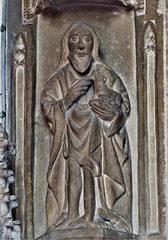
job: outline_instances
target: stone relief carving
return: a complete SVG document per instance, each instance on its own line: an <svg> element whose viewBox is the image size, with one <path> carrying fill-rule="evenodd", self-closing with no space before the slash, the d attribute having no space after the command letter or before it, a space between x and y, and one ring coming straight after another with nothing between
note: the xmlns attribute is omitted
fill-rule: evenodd
<svg viewBox="0 0 168 240"><path fill-rule="evenodd" d="M32 6L32 1L30 0L24 0L23 2L22 0L23 7L22 5L23 17L23 23L32 23L33 18L34 14Z"/></svg>
<svg viewBox="0 0 168 240"><path fill-rule="evenodd" d="M144 2L146 1L142 0L135 0L134 2L136 10L137 9L142 10L144 7Z"/></svg>
<svg viewBox="0 0 168 240"><path fill-rule="evenodd" d="M13 51L13 57L14 61L13 66L13 75L14 79L13 86L15 89L15 96L14 94L13 100L15 108L15 128L16 140L15 140L17 148L17 152L15 160L15 174L16 178L15 189L15 193L18 197L19 205L20 206L19 213L19 219L20 219L22 223L23 235L24 237L24 229L25 199L25 182L24 178L25 174L24 172L25 162L25 154L24 156L25 150L24 151L25 143L25 100L24 102L25 96L25 90L26 68L26 46L25 39L26 33L18 33L15 38L15 43Z"/></svg>
<svg viewBox="0 0 168 240"><path fill-rule="evenodd" d="M101 61L99 54L100 41L97 36L94 29L90 24L82 22L74 22L65 33L62 39L62 51L59 66L47 83L42 93L41 102L42 110L50 127L52 140L51 153L47 177L48 185L48 191L46 201L46 208L48 220L48 228L53 228L58 229L92 227L108 228L121 231L132 232L123 216L119 216L113 209L114 205L122 198L126 191L131 191L125 184L123 173L123 167L129 158L130 153L127 133L125 125L130 113L130 104L128 94L122 80L111 68Z"/></svg>
<svg viewBox="0 0 168 240"><path fill-rule="evenodd" d="M14 51L14 58L15 64L16 66L21 65L23 65L25 62L25 44L23 36L20 32L16 37L16 41Z"/></svg>
<svg viewBox="0 0 168 240"><path fill-rule="evenodd" d="M90 5L94 4L94 6L97 5L101 4L102 6L102 2L101 0L95 0L91 1L87 0L83 1L82 0L76 1L72 0L68 1L63 1L58 2L53 0L33 0L32 3L32 7L35 13L38 14L49 9L57 7L60 8L62 4L63 5L69 4L68 5L70 6L76 4L74 5L79 5L86 4ZM129 7L133 5L132 1L128 0L107 0L107 1L103 3L103 5L117 5Z"/></svg>
<svg viewBox="0 0 168 240"><path fill-rule="evenodd" d="M134 0L134 4L136 12L137 17L138 16L141 16L146 14L146 0Z"/></svg>
<svg viewBox="0 0 168 240"><path fill-rule="evenodd" d="M8 160L9 155L11 155L15 154L15 145L8 142L8 136L6 132L3 128L1 124L0 125L0 239L4 240L5 239L13 239L20 240L21 238L20 221L14 221L13 218L12 213L12 209L17 207L18 205L16 201L16 196L14 195L10 195L9 185L14 182L14 176L13 171L9 170L8 167Z"/></svg>
<svg viewBox="0 0 168 240"><path fill-rule="evenodd" d="M156 118L156 85L155 81L156 81L155 77L156 73L156 36L154 27L153 23L150 21L145 24L144 41L144 48L145 52L144 57L145 67L146 76L145 76L147 88L147 131L148 147L147 145L148 153L147 157L148 161L148 173L147 177L148 181L148 195L149 215L146 216L148 221L147 228L148 234L158 233L159 231L158 200L158 188L157 165L157 141L156 143L157 136L156 131L157 133Z"/></svg>
<svg viewBox="0 0 168 240"><path fill-rule="evenodd" d="M153 51L155 52L156 50L156 38L152 22L147 22L147 24L145 26L144 41L144 48L146 52Z"/></svg>

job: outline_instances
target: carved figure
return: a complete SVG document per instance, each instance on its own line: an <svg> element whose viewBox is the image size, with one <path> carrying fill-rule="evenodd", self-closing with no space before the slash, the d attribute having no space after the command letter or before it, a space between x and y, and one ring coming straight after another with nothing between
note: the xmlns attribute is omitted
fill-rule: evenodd
<svg viewBox="0 0 168 240"><path fill-rule="evenodd" d="M51 155L47 177L48 183L48 192L46 201L46 205L48 220L48 227L56 226L57 229L87 227L106 227L118 230L130 232L130 230L125 220L113 211L113 207L118 200L125 194L126 188L123 175L122 168L129 156L129 150L127 133L124 126L130 112L130 104L127 91L120 77L108 66L101 61L98 54L100 42L93 28L90 24L81 22L76 22L68 28L62 39L62 52L60 62L58 68L48 81L42 93L41 103L42 109L51 131L52 140ZM83 198L84 206L84 214L80 217L79 208L81 196ZM80 195L83 187L83 196Z"/></svg>

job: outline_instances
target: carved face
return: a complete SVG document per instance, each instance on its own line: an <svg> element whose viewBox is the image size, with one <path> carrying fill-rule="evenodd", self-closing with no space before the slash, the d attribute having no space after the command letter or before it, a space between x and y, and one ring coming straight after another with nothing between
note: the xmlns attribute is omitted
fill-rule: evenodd
<svg viewBox="0 0 168 240"><path fill-rule="evenodd" d="M83 25L77 25L77 26L73 28L69 36L68 42L69 54L69 59L73 66L78 72L82 73L86 72L90 65L91 60L92 60L93 40L93 36L91 32L88 28Z"/></svg>

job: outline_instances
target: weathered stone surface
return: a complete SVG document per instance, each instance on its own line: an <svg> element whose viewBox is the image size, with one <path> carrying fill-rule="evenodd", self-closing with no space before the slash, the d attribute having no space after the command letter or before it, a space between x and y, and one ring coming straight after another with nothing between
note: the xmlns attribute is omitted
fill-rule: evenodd
<svg viewBox="0 0 168 240"><path fill-rule="evenodd" d="M15 149L15 145L11 143L9 143L8 139L8 135L6 131L3 128L1 124L0 125L0 239L4 240L7 239L13 239L20 240L21 236L20 221L14 221L12 213L12 210L18 206L15 195L10 195L10 184L14 182L15 180L13 171L9 170L8 167L9 161L8 163L8 158L16 153Z"/></svg>
<svg viewBox="0 0 168 240"><path fill-rule="evenodd" d="M32 7L33 9L36 14L43 13L54 10L59 10L71 8L78 6L85 6L87 5L92 7L99 6L108 6L109 8L112 7L116 6L121 7L126 7L129 9L131 9L133 7L132 2L125 0L107 0L103 1L99 0L91 0L93 1L85 0L86 1L80 0L75 0L77 1L71 0L64 1L48 0L43 1L39 0L33 0L32 5Z"/></svg>
<svg viewBox="0 0 168 240"><path fill-rule="evenodd" d="M79 9L78 16L76 12L64 12L64 15L54 16L57 20L53 21L53 16L40 16L38 26L39 35L37 48L38 52L37 85L37 91L36 120L37 123L36 128L36 142L35 163L35 207L35 214L37 234L42 234L42 229L43 224L39 223L46 221L45 211L45 202L47 186L46 182L46 178L48 166L48 163L50 150L49 146L50 142L49 132L44 119L40 112L40 95L49 77L54 72L59 61L60 53L60 43L62 36L72 21L73 22L79 19L85 20L85 13ZM130 61L132 66L135 64L135 52L134 31L133 12L126 13L119 10L117 17L114 10L113 15L107 10L107 11L99 9L89 12L89 8L86 8L87 18L95 28L95 30L101 41L101 53L104 61L115 70L115 72L119 74L129 92L130 99L136 99L136 82L134 81L135 77L135 68L130 68ZM137 119L136 110L137 112L136 101L131 101L131 107L132 109L127 126L130 139L130 147L132 150L132 156L134 160L133 165L134 170L133 173L134 183L137 183L137 153L133 145L137 145ZM116 212L129 218L128 222L131 222L131 218L130 211L127 210L130 202L126 200L130 197L128 192L124 195L120 202L121 205L116 204ZM134 207L133 217L134 229L136 229L138 216L137 215L137 187L135 184L134 191ZM125 172L125 177L129 190L130 188L130 174ZM121 32L117 31L117 25L115 21L122 27L122 33L126 38L120 36ZM102 27L100 29L96 20L98 18L101 23L102 21ZM60 28L61 21L65 21L64 29ZM51 55L46 66L46 54ZM41 195L38 194L38 189L44 189ZM108 14L108 22L104 23L104 21ZM47 36L44 30L44 26L46 26ZM52 31L57 31L56 35L52 34ZM44 147L42 146L48 146L45 150L41 151ZM111 30L112 28L114 33L108 34ZM52 29L49 24L53 22ZM37 164L40 158L41 164ZM125 43L128 48L123 47ZM45 46L45 50L41 51L44 47L41 46ZM50 45L46 44L50 40ZM130 137L134 135L134 140ZM36 146L40 143L41 147ZM106 34L106 38L102 37ZM111 52L107 50L111 48ZM108 32L104 29L109 29ZM44 135L44 128L46 132ZM41 181L36 180L40 178Z"/></svg>
<svg viewBox="0 0 168 240"><path fill-rule="evenodd" d="M41 100L41 107L50 128L52 141L51 146L51 156L47 173L48 189L46 199L46 208L48 223L48 227L55 227L59 229L65 229L69 227L88 227L97 226L102 227L108 225L109 228L128 232L132 232L123 214L121 216L113 210L116 202L128 191L127 195L131 195L132 189L127 185L125 185L123 165L128 175L131 175L130 165L127 164L130 154L127 132L125 126L126 121L129 117L131 108L128 93L121 78L107 65L102 62L98 54L100 42L93 27L89 23L83 22L75 22L67 29L61 42L62 49L59 66L47 83L42 93ZM80 197L83 202L84 213L80 215ZM52 213L57 212L53 219ZM52 205L53 201L57 202Z"/></svg>
<svg viewBox="0 0 168 240"><path fill-rule="evenodd" d="M21 1L7 1L7 38L6 73L7 78L6 89L7 128L11 139L19 145L16 165L10 160L10 167L18 172L16 185L16 189L12 188L13 193L17 193L18 201L22 202L25 198L25 206L21 205L16 212L16 216L21 216L23 239L35 239L47 232L46 196L48 186L46 178L48 170L51 149L50 132L45 119L41 111L40 102L41 94L47 81L58 66L61 50L60 44L62 36L73 22L80 20L91 23L101 41L100 56L101 60L113 69L121 78L128 92L131 105L131 113L127 121L126 126L129 137L132 166L132 174L125 170L124 178L127 189L126 194L118 200L115 206L115 212L125 216L126 222L133 222L133 232L137 234L139 239L167 239L168 227L167 193L168 189L167 178L168 174L167 147L168 142L167 121L168 92L166 62L167 32L166 28L167 20L166 10L167 6L166 0L158 0L102 1L96 0L89 1L85 0L79 1L64 0L56 1ZM68 233L72 239L77 239L85 232L92 234L91 228L78 230L48 230L48 239L56 238L52 234L68 239ZM15 56L15 42L19 35L23 36L26 52L18 48ZM131 181L132 177L132 202L129 209L125 197L131 187ZM102 231L111 233L112 230L96 229L96 240L103 237ZM84 201L80 199L80 215L84 213ZM115 239L124 239L123 233L119 237L119 232L114 232ZM53 207L53 221L58 212ZM125 5L130 2L134 4L134 8ZM94 235L86 235L90 238L94 239ZM23 101L18 101L20 96ZM104 235L104 239L110 236ZM39 14L37 18L35 12ZM21 155L22 162L19 161ZM85 240L87 237L82 235ZM17 65L17 71L14 70ZM55 206L56 202L52 201Z"/></svg>
<svg viewBox="0 0 168 240"><path fill-rule="evenodd" d="M93 240L99 240L104 239L108 240L125 239L129 240L133 239L137 239L137 236L131 234L119 232L107 229L102 229L96 228L98 229L86 229L62 230L53 231L53 230L48 233L45 234L37 239L38 240L45 240L49 239L60 240L67 239L67 240L71 239L76 240L82 239Z"/></svg>

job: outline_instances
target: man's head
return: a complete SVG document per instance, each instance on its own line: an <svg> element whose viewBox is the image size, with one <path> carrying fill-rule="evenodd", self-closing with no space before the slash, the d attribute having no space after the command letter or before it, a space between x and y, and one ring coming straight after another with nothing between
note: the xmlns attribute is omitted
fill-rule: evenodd
<svg viewBox="0 0 168 240"><path fill-rule="evenodd" d="M61 42L62 49L60 61L58 68L58 70L62 68L67 62L67 60L69 60L73 66L78 72L83 73L88 69L91 63L92 59L97 62L101 62L98 55L100 43L100 41L97 36L93 28L90 24L83 22L79 21L81 22L76 22L71 25L67 30L64 35Z"/></svg>
<svg viewBox="0 0 168 240"><path fill-rule="evenodd" d="M82 73L86 72L90 65L92 58L92 52L94 43L93 36L91 32L86 26L82 24L78 24L72 29L69 35L68 42L69 55L68 57L73 66L78 72Z"/></svg>

